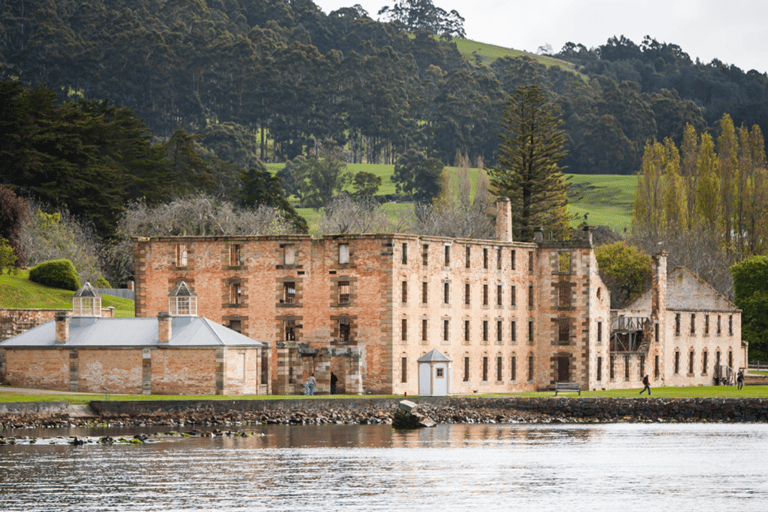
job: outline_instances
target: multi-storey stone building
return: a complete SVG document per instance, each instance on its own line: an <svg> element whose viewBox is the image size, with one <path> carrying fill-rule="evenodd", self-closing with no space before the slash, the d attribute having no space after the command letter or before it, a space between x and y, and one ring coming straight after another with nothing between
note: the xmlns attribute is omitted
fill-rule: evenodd
<svg viewBox="0 0 768 512"><path fill-rule="evenodd" d="M336 235L317 238L304 235L266 236L163 237L136 238L136 316L155 316L164 308L168 292L183 280L197 291L199 314L228 326L253 339L270 344L270 381L273 394L298 393L304 379L314 372L320 393L330 392L332 380L338 393L418 393L418 359L435 348L452 359L452 393L518 392L552 388L557 381L576 381L585 389L637 387L646 371L656 383L697 385L701 379L673 378L667 314L658 302L633 314L611 311L609 292L600 278L589 230L581 231L581 238L565 241L545 241L539 232L534 243L515 242L512 238L510 202L501 199L498 204L496 240L463 239L397 234ZM737 361L746 361L746 349L740 346L738 326L730 342ZM655 279L654 290L666 297L666 280ZM648 364L658 356L658 370L650 373ZM738 324L738 313L729 302L730 317ZM666 273L657 263L656 274Z"/></svg>

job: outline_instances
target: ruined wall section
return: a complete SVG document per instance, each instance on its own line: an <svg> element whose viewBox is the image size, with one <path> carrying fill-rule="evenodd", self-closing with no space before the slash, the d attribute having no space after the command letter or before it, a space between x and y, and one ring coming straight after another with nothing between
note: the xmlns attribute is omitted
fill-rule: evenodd
<svg viewBox="0 0 768 512"><path fill-rule="evenodd" d="M271 344L270 370L273 388L295 392L313 369L300 363L279 362L278 349L303 346L310 348L356 348L342 353L361 356L353 361L359 368L349 372L340 367L336 373L350 374L352 381L340 383L340 392L350 389L360 390L360 372L367 388L365 392L381 392L391 388L392 381L390 338L391 309L387 289L391 280L391 236L355 235L317 239L302 235L248 237L169 237L137 240L137 316L152 316L167 309L167 294L180 280L189 283L198 295L198 315L237 329L250 338ZM278 376L283 373L285 381L277 388ZM186 260L179 260L183 250Z"/></svg>
<svg viewBox="0 0 768 512"><path fill-rule="evenodd" d="M538 286L535 348L536 364L536 389L553 389L557 382L579 382L583 389L599 389L606 386L606 368L610 327L610 297L607 289L599 276L597 263L588 234L584 237L565 241L541 241L538 252L537 277Z"/></svg>
<svg viewBox="0 0 768 512"><path fill-rule="evenodd" d="M528 343L528 323L535 313L528 303L529 286L535 286L535 273L529 270L529 254L535 256L535 244L435 237L411 237L399 236L394 240L393 315L394 393L418 394L418 358L435 348L452 359L451 389L453 393L464 394L534 390L533 382L528 379L527 358L532 348Z"/></svg>

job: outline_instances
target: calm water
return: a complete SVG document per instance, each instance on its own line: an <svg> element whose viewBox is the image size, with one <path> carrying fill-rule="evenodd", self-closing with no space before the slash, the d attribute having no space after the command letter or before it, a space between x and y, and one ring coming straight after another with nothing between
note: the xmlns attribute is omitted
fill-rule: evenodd
<svg viewBox="0 0 768 512"><path fill-rule="evenodd" d="M266 436L246 438L176 438L140 445L84 446L54 445L0 446L0 511L160 511L193 510L243 511L258 510L617 510L728 511L765 510L768 506L768 425L637 425L617 424L596 426L446 425L428 430L397 432L387 426L255 427ZM108 431L73 429L69 431L18 431L20 435L47 436L62 434L103 435Z"/></svg>

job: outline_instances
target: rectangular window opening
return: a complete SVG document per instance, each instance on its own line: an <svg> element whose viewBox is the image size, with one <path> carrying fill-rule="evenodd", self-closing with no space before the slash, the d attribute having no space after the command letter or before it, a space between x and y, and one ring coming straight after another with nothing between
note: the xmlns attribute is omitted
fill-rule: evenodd
<svg viewBox="0 0 768 512"><path fill-rule="evenodd" d="M239 266L242 264L241 257L241 252L242 246L239 244L231 244L230 247L230 266Z"/></svg>
<svg viewBox="0 0 768 512"><path fill-rule="evenodd" d="M348 281L342 281L338 283L338 302L341 304L350 304L350 289L349 291L350 286Z"/></svg>
<svg viewBox="0 0 768 512"><path fill-rule="evenodd" d="M294 304L296 296L296 286L294 282L285 282L284 285L284 303L289 304Z"/></svg>

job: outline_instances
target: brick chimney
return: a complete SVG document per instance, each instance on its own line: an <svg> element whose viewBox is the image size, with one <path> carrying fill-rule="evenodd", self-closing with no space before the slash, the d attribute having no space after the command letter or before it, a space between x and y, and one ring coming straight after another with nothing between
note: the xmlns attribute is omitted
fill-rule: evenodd
<svg viewBox="0 0 768 512"><path fill-rule="evenodd" d="M159 312L157 316L158 320L158 337L160 343L168 343L172 336L172 315L168 312Z"/></svg>
<svg viewBox="0 0 768 512"><path fill-rule="evenodd" d="M651 317L657 319L661 318L662 314L666 309L667 287L667 260L668 254L665 250L653 256L652 281L652 292Z"/></svg>
<svg viewBox="0 0 768 512"><path fill-rule="evenodd" d="M55 322L55 343L65 343L69 336L69 325L70 311L59 311L54 314Z"/></svg>
<svg viewBox="0 0 768 512"><path fill-rule="evenodd" d="M496 233L496 240L504 242L513 242L513 237L511 203L509 197L500 196L497 199Z"/></svg>

